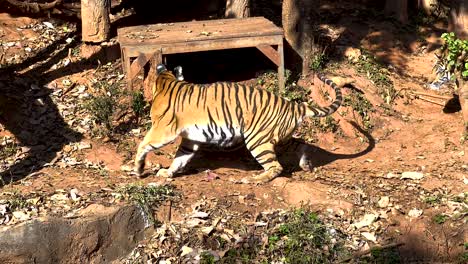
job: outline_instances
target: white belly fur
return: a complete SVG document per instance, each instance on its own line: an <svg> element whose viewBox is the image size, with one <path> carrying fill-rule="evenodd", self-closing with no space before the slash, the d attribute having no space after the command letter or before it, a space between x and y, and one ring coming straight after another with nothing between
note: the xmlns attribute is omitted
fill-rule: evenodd
<svg viewBox="0 0 468 264"><path fill-rule="evenodd" d="M186 128L182 131L181 136L188 139L192 141L203 143L212 144L218 145L222 147L228 147L240 143L242 140L240 128L234 126L234 131L229 130L225 127L218 127L216 132L213 128L209 129L209 126L200 126L200 125L196 127L192 126Z"/></svg>

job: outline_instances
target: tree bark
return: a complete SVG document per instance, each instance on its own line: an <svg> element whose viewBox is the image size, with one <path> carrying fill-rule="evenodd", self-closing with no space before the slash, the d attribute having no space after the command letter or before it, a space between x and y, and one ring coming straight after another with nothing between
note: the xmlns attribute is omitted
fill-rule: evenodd
<svg viewBox="0 0 468 264"><path fill-rule="evenodd" d="M294 64L294 70L301 71L303 76L308 75L310 68L311 57L318 52L321 52L321 47L314 42L313 30L314 17L317 12L317 10L312 9L318 7L320 1L316 0L283 0L282 7L282 22L285 38L288 45L286 47L293 50L287 53L293 53L288 56L294 58L290 62Z"/></svg>
<svg viewBox="0 0 468 264"><path fill-rule="evenodd" d="M452 0L451 5L449 21L449 31L454 32L457 38L466 40L468 37L468 0ZM468 132L468 80L459 80L459 85L458 90L460 105L461 105L464 122L466 132Z"/></svg>
<svg viewBox="0 0 468 264"><path fill-rule="evenodd" d="M394 15L400 22L404 24L408 23L408 0L387 0L386 2L385 9L385 13L388 15Z"/></svg>
<svg viewBox="0 0 468 264"><path fill-rule="evenodd" d="M97 43L105 41L109 39L110 33L110 20L109 16L110 8L110 0L81 0L81 9L82 31L82 40L85 42L92 42Z"/></svg>
<svg viewBox="0 0 468 264"><path fill-rule="evenodd" d="M468 39L468 0L452 0L451 5L449 21L449 31L455 32L457 38L462 39Z"/></svg>
<svg viewBox="0 0 468 264"><path fill-rule="evenodd" d="M418 2L417 4L419 9L425 11L423 12L427 15L432 15L438 2L438 0L418 0Z"/></svg>
<svg viewBox="0 0 468 264"><path fill-rule="evenodd" d="M225 17L228 18L242 18L249 17L250 15L250 5L249 0L227 0L226 5Z"/></svg>

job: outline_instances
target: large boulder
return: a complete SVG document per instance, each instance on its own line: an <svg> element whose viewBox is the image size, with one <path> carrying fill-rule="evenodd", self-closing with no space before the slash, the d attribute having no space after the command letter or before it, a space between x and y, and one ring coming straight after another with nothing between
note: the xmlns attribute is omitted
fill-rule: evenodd
<svg viewBox="0 0 468 264"><path fill-rule="evenodd" d="M147 220L141 209L136 206L114 207L107 207L100 205L92 205L82 211L78 217L73 219L54 217L41 218L26 222L16 226L0 228L0 262L5 264L12 263L107 263L129 254L144 237L144 231L148 225Z"/></svg>

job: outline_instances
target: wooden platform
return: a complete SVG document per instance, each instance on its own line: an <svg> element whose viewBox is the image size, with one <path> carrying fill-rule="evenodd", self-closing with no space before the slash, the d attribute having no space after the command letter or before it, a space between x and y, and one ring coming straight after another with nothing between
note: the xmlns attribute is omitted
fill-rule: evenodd
<svg viewBox="0 0 468 264"><path fill-rule="evenodd" d="M157 63L161 63L164 55L169 54L251 47L256 47L273 62L278 66L279 89L284 89L284 66L283 43L283 30L275 25L270 21L262 17L254 17L252 18L211 20L137 26L118 29L118 40L120 44L124 71L127 76L128 85L132 87L132 81L145 65L152 59ZM250 58L246 58L247 63Z"/></svg>

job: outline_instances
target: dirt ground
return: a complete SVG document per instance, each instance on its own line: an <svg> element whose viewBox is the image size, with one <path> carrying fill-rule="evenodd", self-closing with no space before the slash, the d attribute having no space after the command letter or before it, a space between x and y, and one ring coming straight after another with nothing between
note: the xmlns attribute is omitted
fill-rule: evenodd
<svg viewBox="0 0 468 264"><path fill-rule="evenodd" d="M181 194L181 201L171 205L171 221L182 221L185 214L192 212L192 205L202 200L216 200L223 209L252 217L261 212L277 208L286 209L308 204L323 215L334 215L342 220L344 229L356 238L356 250L363 250L377 244L383 245L393 242L405 243L397 249L407 262L418 260L452 262L465 252L468 239L466 220L467 207L468 161L467 144L461 140L463 133L461 112L444 113L445 98L417 96L421 93L451 98L451 92L447 87L437 92L424 87L432 80L433 54L440 44L439 36L445 29L443 24L422 28L419 36L396 29L394 24L387 21L363 22L357 17L328 26L341 34L336 43L335 57L341 56L339 46L350 50L365 49L385 65L386 71L399 95L389 108L379 95L376 86L366 74L360 73L346 59L334 62L331 67L334 73L356 80L352 86L343 87L345 95L358 89L370 102L375 110L369 113L373 126L368 132L354 128L353 122L363 128L363 121L354 110L345 106L333 115L340 129L340 133L317 131L311 144L316 158L313 171L305 172L288 168L283 175L266 184L252 185L238 183L241 178L258 173L261 167L245 152L205 154L198 156L190 165L190 171L169 181ZM93 93L93 85L99 80L110 82L122 82L123 77L118 53L113 41L100 46L91 46L79 43L79 36L74 36L75 25L58 20L16 17L0 12L0 72L16 64L14 76L7 74L0 75L0 134L3 150L1 165L3 181L0 188L1 193L16 192L32 195L52 196L59 190L66 192L77 188L82 196L137 182L148 183L162 183L169 180L155 177L157 166L168 167L178 144L172 144L148 156L146 177L136 178L126 171L131 164L137 145L145 133L147 117L137 126L133 125L120 135L108 136L93 132L96 126L79 103ZM314 83L312 97L325 105L329 100L319 97L326 89L318 80L309 75L298 84ZM379 217L371 226L353 230L352 225L358 223L365 214L373 214ZM371 240L358 235L366 230L377 238ZM166 206L161 208L161 220L167 220ZM439 101L442 105L429 102L419 97ZM410 179L414 174L423 178ZM39 52L48 47L46 54ZM123 112L124 120L130 115ZM244 79L252 84L257 81ZM42 54L38 60L34 54ZM435 221L442 216L444 221Z"/></svg>

